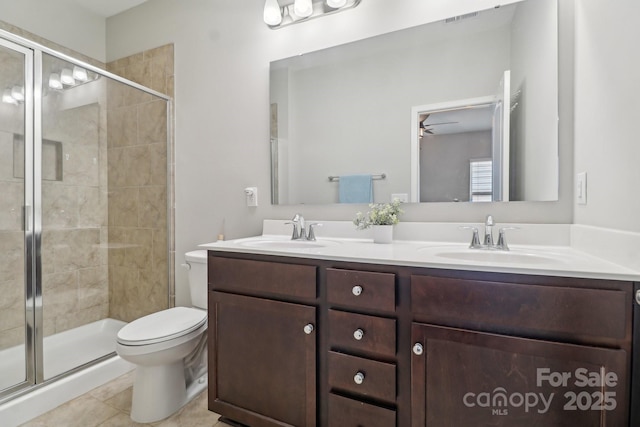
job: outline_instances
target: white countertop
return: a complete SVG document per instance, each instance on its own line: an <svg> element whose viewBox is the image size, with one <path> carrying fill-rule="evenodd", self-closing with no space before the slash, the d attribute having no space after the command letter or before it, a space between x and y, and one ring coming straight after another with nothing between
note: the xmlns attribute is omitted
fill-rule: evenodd
<svg viewBox="0 0 640 427"><path fill-rule="evenodd" d="M376 244L369 238L354 238L352 233L347 237L318 237L317 242L298 242L291 244L290 235L271 232L289 229L280 227L278 223L269 225L265 223L264 235L247 238L203 244L201 248L216 251L328 260L447 269L555 276L633 281L640 281L640 271L623 266L592 255L567 245L560 244L546 245L541 244L527 245L516 243L509 244L511 250L507 253L493 250L474 250L468 248L468 243L457 241L447 241L442 235L435 240L395 240L390 244ZM538 229L538 234L544 234L544 230ZM406 235L406 231L398 234Z"/></svg>

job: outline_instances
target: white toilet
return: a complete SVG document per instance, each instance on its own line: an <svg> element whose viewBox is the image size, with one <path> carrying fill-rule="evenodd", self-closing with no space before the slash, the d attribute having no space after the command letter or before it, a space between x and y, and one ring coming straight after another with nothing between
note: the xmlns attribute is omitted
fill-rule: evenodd
<svg viewBox="0 0 640 427"><path fill-rule="evenodd" d="M206 377L207 283L207 254L204 249L185 253L186 265L189 270L189 279L192 307L176 307L154 313L138 319L124 326L117 334L116 351L120 357L136 365L131 413L132 421L147 423L163 419L174 413L207 386Z"/></svg>

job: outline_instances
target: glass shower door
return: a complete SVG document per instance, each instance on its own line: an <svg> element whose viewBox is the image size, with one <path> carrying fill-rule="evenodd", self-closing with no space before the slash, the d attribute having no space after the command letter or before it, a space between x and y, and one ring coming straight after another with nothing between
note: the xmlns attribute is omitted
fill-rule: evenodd
<svg viewBox="0 0 640 427"><path fill-rule="evenodd" d="M24 162L32 157L31 151L33 110L31 82L33 54L31 50L0 39L0 90L2 94L0 105L0 397L20 387L34 383L33 363L27 362L34 359L33 347L34 297L31 286L32 275L30 265L32 217L31 212L31 194L32 171L31 162Z"/></svg>

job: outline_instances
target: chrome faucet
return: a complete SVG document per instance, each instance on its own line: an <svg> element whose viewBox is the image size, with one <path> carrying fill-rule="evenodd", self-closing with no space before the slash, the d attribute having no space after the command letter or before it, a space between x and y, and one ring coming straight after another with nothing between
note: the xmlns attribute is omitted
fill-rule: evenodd
<svg viewBox="0 0 640 427"><path fill-rule="evenodd" d="M494 246L493 235L493 227L495 224L492 215L488 214L486 218L485 224L485 228L483 244L485 247L489 247L489 248Z"/></svg>
<svg viewBox="0 0 640 427"><path fill-rule="evenodd" d="M497 244L494 244L493 233L493 227L496 225L492 215L487 215L485 222L484 238L482 244L480 241L478 229L477 227L472 227L464 226L459 229L470 229L473 231L472 240L469 246L472 249L487 249L508 251L509 249L506 240L506 230L516 229L519 227L504 227L499 229L499 235Z"/></svg>
<svg viewBox="0 0 640 427"><path fill-rule="evenodd" d="M319 223L312 223L308 224L308 232L307 230L305 220L303 216L299 214L295 214L291 221L286 224L293 224L293 230L291 240L306 240L315 241L316 239L315 237L314 226L323 226Z"/></svg>

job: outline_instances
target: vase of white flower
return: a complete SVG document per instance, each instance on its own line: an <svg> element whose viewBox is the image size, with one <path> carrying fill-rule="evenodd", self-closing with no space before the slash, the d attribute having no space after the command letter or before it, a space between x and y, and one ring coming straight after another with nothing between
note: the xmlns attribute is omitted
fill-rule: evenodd
<svg viewBox="0 0 640 427"><path fill-rule="evenodd" d="M357 227L357 229L365 229L373 226L374 243L391 243L393 239L393 226L399 222L399 217L403 212L400 208L400 201L396 199L392 203L380 204L372 204L368 206L372 209L365 214L358 212L353 222Z"/></svg>

